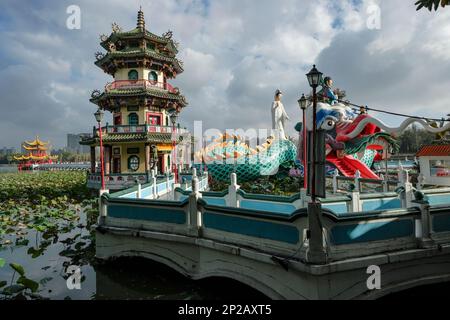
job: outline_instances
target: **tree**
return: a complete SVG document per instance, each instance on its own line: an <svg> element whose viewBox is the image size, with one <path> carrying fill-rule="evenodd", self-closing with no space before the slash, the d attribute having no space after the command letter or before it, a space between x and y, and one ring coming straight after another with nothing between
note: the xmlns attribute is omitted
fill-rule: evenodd
<svg viewBox="0 0 450 320"><path fill-rule="evenodd" d="M398 142L400 146L400 153L416 153L420 149L422 145L431 144L435 139L435 134L430 133L425 130L421 129L420 130L417 126L413 126L405 130L398 138Z"/></svg>
<svg viewBox="0 0 450 320"><path fill-rule="evenodd" d="M416 7L417 6L416 10L419 10L425 7L426 8L430 11L432 11L433 7L434 7L435 12L438 8L440 4L442 8L450 4L450 0L420 0L415 3Z"/></svg>

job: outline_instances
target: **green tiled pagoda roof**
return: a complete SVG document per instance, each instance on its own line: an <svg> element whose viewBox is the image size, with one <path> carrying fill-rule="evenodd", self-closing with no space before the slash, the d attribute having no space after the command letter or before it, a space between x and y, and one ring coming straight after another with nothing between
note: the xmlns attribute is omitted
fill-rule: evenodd
<svg viewBox="0 0 450 320"><path fill-rule="evenodd" d="M106 50L108 42L118 39L135 38L140 36L144 36L157 42L159 42L165 44L173 43L173 41L162 36L159 36L147 30L145 30L145 35L144 34L140 28L136 28L134 29L129 31L123 32L114 32L110 34L106 41L101 42L101 44ZM178 52L175 46L173 46L176 52Z"/></svg>
<svg viewBox="0 0 450 320"><path fill-rule="evenodd" d="M181 73L183 70L178 59L169 57L158 53L152 50L146 48L140 49L142 48L133 48L119 51L109 52L101 59L95 62L96 66L101 66L107 62L115 58L125 57L129 58L134 57L148 57L162 61L172 63L177 70L178 73Z"/></svg>
<svg viewBox="0 0 450 320"><path fill-rule="evenodd" d="M155 97L167 99L174 100L181 102L185 105L188 104L184 96L180 94L176 94L165 91L160 89L144 88L135 88L133 89L112 89L107 92L103 92L100 96L90 99L91 102L96 104L99 101L109 97L133 96L146 95L154 96Z"/></svg>
<svg viewBox="0 0 450 320"><path fill-rule="evenodd" d="M160 143L164 143L169 144L173 142L171 133L110 133L108 134L104 134L102 138L104 143L132 142L143 142ZM99 137L90 137L85 139L81 140L80 144L85 145L99 145Z"/></svg>

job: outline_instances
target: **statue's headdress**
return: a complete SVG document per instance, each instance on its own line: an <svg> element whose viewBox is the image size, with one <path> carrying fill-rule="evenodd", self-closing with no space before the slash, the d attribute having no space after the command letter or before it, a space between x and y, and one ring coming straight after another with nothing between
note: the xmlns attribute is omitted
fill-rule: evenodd
<svg viewBox="0 0 450 320"><path fill-rule="evenodd" d="M322 86L326 86L328 82L328 81L332 80L332 78L328 76L324 78L323 77Z"/></svg>

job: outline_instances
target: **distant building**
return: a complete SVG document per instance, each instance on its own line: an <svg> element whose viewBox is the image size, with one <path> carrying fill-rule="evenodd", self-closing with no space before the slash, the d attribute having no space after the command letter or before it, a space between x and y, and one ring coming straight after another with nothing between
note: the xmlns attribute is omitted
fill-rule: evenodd
<svg viewBox="0 0 450 320"><path fill-rule="evenodd" d="M10 148L4 147L0 149L0 155L5 156L15 154L17 150L15 149L17 148L12 147Z"/></svg>
<svg viewBox="0 0 450 320"><path fill-rule="evenodd" d="M450 186L450 142L443 142L430 145L424 145L419 151L416 155L418 157L420 165L420 172L422 173L425 180L425 184L437 185L442 186Z"/></svg>
<svg viewBox="0 0 450 320"><path fill-rule="evenodd" d="M86 137L90 135L89 134L81 133L79 134L67 134L67 145L66 147L67 151L75 153L87 153L91 152L89 146L84 145L80 145L79 142L80 142L82 137Z"/></svg>
<svg viewBox="0 0 450 320"><path fill-rule="evenodd" d="M38 136L36 136L35 140L30 142L25 141L22 146L22 150L24 150L21 155L15 155L13 159L19 162L18 168L19 170L28 169L32 168L33 165L38 164L44 164L53 163L54 160L58 160L56 156L52 156L48 154L49 148L49 142L44 142L40 140Z"/></svg>

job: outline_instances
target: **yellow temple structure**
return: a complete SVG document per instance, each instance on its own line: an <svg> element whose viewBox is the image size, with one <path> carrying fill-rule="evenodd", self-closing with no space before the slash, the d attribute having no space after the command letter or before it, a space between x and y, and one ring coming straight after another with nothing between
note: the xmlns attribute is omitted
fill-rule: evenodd
<svg viewBox="0 0 450 320"><path fill-rule="evenodd" d="M111 35L100 35L100 45L107 53L97 52L95 65L114 78L106 85L103 91L93 90L90 101L100 109L111 113L113 122L101 128L101 135L98 127L94 127L92 136L83 138L79 144L91 146L91 171L88 177L88 187L100 188L101 167L97 161L103 158L104 162L103 169L107 189L121 189L137 180L147 182L152 171L161 176L170 172L177 174L177 160L180 156L174 150L180 148L191 140L188 131L177 124L178 114L189 104L178 88L168 82L183 72L183 64L176 56L178 52L178 43L173 40L171 30L160 36L148 31L145 26L144 14L140 8L137 17L137 27L129 31L124 31L114 22ZM104 157L98 157L101 136Z"/></svg>
<svg viewBox="0 0 450 320"><path fill-rule="evenodd" d="M14 156L14 160L19 161L18 169L23 170L29 168L34 164L44 164L51 163L59 157L53 156L47 154L48 150L48 146L49 142L42 142L37 135L34 140L30 142L26 140L21 147L25 150L24 154L18 156Z"/></svg>

